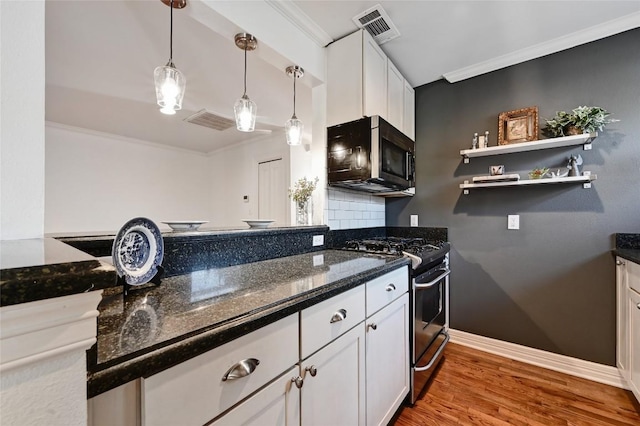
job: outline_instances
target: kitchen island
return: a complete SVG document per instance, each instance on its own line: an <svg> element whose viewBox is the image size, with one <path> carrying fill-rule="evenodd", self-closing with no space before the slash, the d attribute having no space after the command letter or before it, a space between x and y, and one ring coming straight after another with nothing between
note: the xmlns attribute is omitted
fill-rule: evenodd
<svg viewBox="0 0 640 426"><path fill-rule="evenodd" d="M336 250L324 250L245 264L193 271L189 273L163 278L159 286L149 285L132 291L124 297L120 288L106 290L99 308L97 345L88 353L88 397L92 397L140 377L148 377L289 315L358 286L387 272L409 264L406 258L395 256L386 256Z"/></svg>

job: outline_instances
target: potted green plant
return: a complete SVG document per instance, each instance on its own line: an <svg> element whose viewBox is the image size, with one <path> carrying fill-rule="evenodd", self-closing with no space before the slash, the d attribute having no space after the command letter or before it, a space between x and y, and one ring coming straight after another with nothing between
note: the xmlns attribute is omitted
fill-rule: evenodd
<svg viewBox="0 0 640 426"><path fill-rule="evenodd" d="M601 107L578 106L569 113L565 111L558 111L555 117L550 120L546 120L546 125L543 131L551 137L557 137L602 131L607 124L619 121L619 120L607 118L611 114Z"/></svg>

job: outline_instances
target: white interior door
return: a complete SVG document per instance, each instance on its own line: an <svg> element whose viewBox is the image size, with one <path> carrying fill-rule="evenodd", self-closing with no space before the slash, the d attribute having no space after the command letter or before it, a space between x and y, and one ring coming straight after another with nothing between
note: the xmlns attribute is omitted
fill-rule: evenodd
<svg viewBox="0 0 640 426"><path fill-rule="evenodd" d="M259 189L258 198L258 219L265 219L274 220L276 225L283 226L287 224L286 218L287 198L287 187L285 177L284 161L280 158L274 160L262 162L258 164L258 185Z"/></svg>

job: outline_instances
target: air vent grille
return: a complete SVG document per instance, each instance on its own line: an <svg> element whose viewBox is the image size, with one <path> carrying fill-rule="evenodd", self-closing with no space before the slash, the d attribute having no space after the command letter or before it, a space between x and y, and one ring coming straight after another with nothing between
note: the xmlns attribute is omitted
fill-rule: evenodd
<svg viewBox="0 0 640 426"><path fill-rule="evenodd" d="M388 15L381 5L377 5L364 11L353 18L354 23L360 28L365 28L379 45L391 40L400 36L399 32L395 26L391 21Z"/></svg>
<svg viewBox="0 0 640 426"><path fill-rule="evenodd" d="M187 122L220 131L223 131L235 126L235 121L215 114L207 111L206 109L203 109L183 120Z"/></svg>

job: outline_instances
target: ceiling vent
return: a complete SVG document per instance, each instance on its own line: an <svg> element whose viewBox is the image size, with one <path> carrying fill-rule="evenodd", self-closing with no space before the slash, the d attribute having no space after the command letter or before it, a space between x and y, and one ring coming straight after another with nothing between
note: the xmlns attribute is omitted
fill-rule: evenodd
<svg viewBox="0 0 640 426"><path fill-rule="evenodd" d="M202 109L196 113L184 119L184 121L220 131L223 131L235 126L235 120L229 119L215 114L207 111L206 109Z"/></svg>
<svg viewBox="0 0 640 426"><path fill-rule="evenodd" d="M401 35L395 26L391 21L388 15L379 3L378 5L368 9L353 18L354 23L360 28L365 28L379 45L387 42Z"/></svg>

